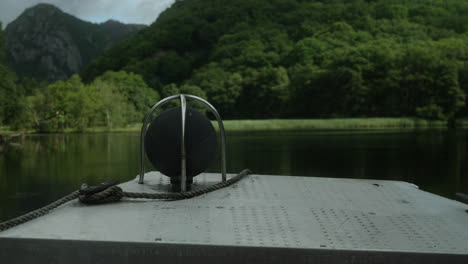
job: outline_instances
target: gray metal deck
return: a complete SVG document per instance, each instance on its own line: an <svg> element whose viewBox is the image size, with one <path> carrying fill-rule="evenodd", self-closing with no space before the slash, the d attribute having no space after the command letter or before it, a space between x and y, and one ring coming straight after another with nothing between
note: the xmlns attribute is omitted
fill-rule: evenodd
<svg viewBox="0 0 468 264"><path fill-rule="evenodd" d="M178 263L184 261L211 263L281 263L294 261L298 263L436 263L468 263L468 205L419 190L416 186L408 183L392 181L251 175L232 186L188 200L175 201L131 200L127 199L115 204L89 206L73 201L40 218L4 232L0 233L0 263L142 263L152 260L156 263ZM155 192L168 191L169 179L156 172L146 173L144 186L137 184L137 179L121 185L124 190L138 192ZM220 181L220 174L205 174L194 178L194 189Z"/></svg>

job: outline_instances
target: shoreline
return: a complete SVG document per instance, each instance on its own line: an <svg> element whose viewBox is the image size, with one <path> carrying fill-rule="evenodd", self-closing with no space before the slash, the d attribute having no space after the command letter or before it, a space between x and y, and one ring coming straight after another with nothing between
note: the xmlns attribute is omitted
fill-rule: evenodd
<svg viewBox="0 0 468 264"><path fill-rule="evenodd" d="M416 118L336 118L332 119L269 119L247 120L224 120L223 123L226 131L283 131L306 130L393 130L397 129L408 130L431 129L444 129L449 128L449 122L438 120L428 120ZM115 128L99 127L94 127L88 128L83 131L78 131L75 129L66 129L62 131L50 133L91 133L114 132L137 132L141 131L141 123L137 123L122 127ZM0 134L10 134L21 133L32 134L41 132L33 130L13 131L8 129L8 127L0 127ZM468 129L468 118L456 119L453 127L461 129ZM217 121L211 121L215 128L218 129Z"/></svg>

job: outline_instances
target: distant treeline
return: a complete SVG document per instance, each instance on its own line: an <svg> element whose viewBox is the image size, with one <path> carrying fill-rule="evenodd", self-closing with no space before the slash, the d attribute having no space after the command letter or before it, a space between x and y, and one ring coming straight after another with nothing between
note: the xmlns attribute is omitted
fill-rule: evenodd
<svg viewBox="0 0 468 264"><path fill-rule="evenodd" d="M414 116L423 118L445 120L468 115L467 99L468 89L468 1L462 0L321 0L202 0L186 0L177 2L160 16L158 20L131 40L121 43L93 62L81 75L85 83L84 87L94 87L107 71L115 71L111 74L127 75L121 71L136 73L132 78L140 77L161 96L177 93L194 93L208 99L219 109L224 118L317 118L340 117L391 117ZM137 103L132 93L122 94L131 103ZM101 109L101 117L92 120L106 121ZM40 93L45 94L53 85Z"/></svg>
<svg viewBox="0 0 468 264"><path fill-rule="evenodd" d="M10 112L6 112L5 121L14 129L34 129L40 132L60 132L66 129L74 129L78 131L82 131L89 127L104 126L109 128L120 127L136 122L140 122L150 106L160 99L158 93L148 87L141 77L132 73L120 72L108 72L88 84L83 84L79 76L75 75L66 81L59 81L40 89L34 89L32 95L18 97L19 101L10 102Z"/></svg>

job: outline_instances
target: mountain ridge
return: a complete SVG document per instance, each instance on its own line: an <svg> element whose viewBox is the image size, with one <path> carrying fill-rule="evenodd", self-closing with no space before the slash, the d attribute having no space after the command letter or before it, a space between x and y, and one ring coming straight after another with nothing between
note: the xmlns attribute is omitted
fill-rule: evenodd
<svg viewBox="0 0 468 264"><path fill-rule="evenodd" d="M50 82L67 79L73 74L78 72L95 58L122 40L128 39L147 26L132 24L124 24L115 20L109 20L103 23L97 24L82 20L63 11L54 5L42 3L28 8L5 28L5 40L7 65L21 76L32 77Z"/></svg>

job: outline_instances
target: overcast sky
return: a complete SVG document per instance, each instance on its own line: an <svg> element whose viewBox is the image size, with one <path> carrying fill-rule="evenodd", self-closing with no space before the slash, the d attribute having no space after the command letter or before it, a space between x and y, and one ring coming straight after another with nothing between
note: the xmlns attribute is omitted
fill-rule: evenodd
<svg viewBox="0 0 468 264"><path fill-rule="evenodd" d="M176 0L0 0L0 20L4 27L22 13L27 8L39 3L48 3L53 4L66 12L86 21L97 22L103 22L109 19L114 19L126 23L151 24L161 12L171 5Z"/></svg>

